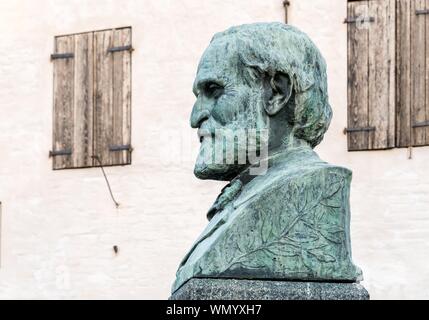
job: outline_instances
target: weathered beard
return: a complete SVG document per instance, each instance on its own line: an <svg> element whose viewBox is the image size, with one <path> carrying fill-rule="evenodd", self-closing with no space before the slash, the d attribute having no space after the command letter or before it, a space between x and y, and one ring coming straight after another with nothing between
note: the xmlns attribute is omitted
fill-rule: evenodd
<svg viewBox="0 0 429 320"><path fill-rule="evenodd" d="M245 166L241 165L225 164L211 164L197 163L194 169L194 173L196 177L202 180L230 181L240 174L243 170Z"/></svg>

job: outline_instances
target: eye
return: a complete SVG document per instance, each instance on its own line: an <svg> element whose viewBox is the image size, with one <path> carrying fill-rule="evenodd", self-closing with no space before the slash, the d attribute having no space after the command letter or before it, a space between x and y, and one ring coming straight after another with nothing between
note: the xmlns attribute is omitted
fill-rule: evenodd
<svg viewBox="0 0 429 320"><path fill-rule="evenodd" d="M209 83L205 84L204 89L205 95L210 98L214 98L216 99L218 98L223 94L224 88L223 86L215 82L207 82Z"/></svg>

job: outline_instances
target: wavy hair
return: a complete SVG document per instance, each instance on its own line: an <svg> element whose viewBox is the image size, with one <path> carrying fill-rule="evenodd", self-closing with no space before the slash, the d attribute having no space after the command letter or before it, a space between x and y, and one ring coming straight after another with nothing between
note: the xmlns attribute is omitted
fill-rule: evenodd
<svg viewBox="0 0 429 320"><path fill-rule="evenodd" d="M233 27L214 36L212 42L222 37L233 36L237 43L239 59L246 67L256 69L272 76L279 72L289 75L293 85L293 101L288 102L294 104L293 116L289 117L287 120L293 128L295 136L308 142L313 148L321 142L330 124L332 116L332 110L328 100L326 67L326 63L319 50L307 35L296 28L282 23L257 23Z"/></svg>

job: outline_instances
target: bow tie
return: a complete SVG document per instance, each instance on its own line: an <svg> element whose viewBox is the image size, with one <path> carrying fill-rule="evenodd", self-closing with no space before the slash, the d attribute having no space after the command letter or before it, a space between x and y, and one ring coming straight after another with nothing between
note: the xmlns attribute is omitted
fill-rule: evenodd
<svg viewBox="0 0 429 320"><path fill-rule="evenodd" d="M216 212L222 211L228 203L232 201L240 192L242 190L243 184L241 180L239 179L234 179L234 180L223 188L220 195L217 198L215 202L208 212L207 217L209 221L218 213Z"/></svg>
<svg viewBox="0 0 429 320"><path fill-rule="evenodd" d="M221 193L218 197L213 205L209 210L207 214L207 217L209 221L219 212L223 210L226 206L230 202L235 199L242 190L244 186L257 177L257 175L252 175L250 174L252 167L248 167L228 184L222 189Z"/></svg>

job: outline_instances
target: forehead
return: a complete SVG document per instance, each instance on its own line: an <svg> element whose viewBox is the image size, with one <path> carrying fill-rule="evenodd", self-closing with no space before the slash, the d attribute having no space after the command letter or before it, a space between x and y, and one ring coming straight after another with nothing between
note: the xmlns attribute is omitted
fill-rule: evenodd
<svg viewBox="0 0 429 320"><path fill-rule="evenodd" d="M227 80L236 74L236 68L238 60L236 41L231 37L226 36L221 38L214 40L206 50L203 55L200 61L195 82L211 79Z"/></svg>

